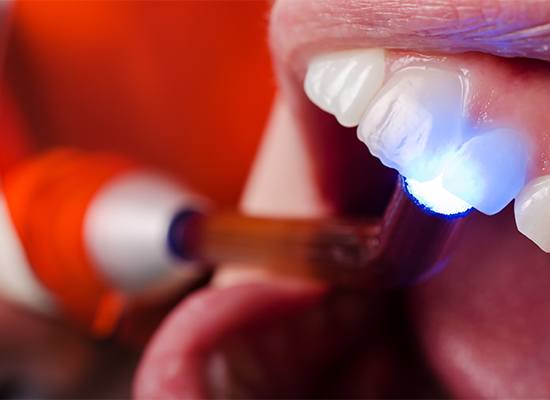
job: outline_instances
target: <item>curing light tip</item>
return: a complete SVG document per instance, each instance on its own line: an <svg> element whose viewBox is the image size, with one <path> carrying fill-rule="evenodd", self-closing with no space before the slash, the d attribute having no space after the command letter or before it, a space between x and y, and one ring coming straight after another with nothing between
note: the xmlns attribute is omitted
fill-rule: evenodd
<svg viewBox="0 0 550 400"><path fill-rule="evenodd" d="M411 199L428 212L452 218L457 217L461 217L468 213L472 210L472 206L443 188L441 181L441 176L432 180L424 182L420 182L412 179L402 177L404 182L403 186Z"/></svg>

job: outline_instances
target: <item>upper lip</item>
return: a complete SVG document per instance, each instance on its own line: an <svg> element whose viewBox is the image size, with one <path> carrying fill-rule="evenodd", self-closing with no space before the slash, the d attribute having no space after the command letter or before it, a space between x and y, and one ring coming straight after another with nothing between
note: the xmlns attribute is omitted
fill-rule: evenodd
<svg viewBox="0 0 550 400"><path fill-rule="evenodd" d="M318 52L347 48L378 47L445 53L459 53L474 51L506 57L524 57L550 61L550 3L544 0L519 1L494 0L489 2L466 0L429 0L425 1L363 0L348 1L344 0L283 0L276 3L272 11L270 38L277 65L302 75L309 59Z"/></svg>

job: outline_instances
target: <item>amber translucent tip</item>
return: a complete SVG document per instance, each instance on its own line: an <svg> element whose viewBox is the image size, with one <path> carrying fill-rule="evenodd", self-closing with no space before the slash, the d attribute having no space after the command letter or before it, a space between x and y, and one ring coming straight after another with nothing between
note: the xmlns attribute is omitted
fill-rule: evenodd
<svg viewBox="0 0 550 400"><path fill-rule="evenodd" d="M406 284L423 276L437 263L459 220L452 220L428 214L411 201L399 185L383 218L378 220L368 219L349 220L343 219L275 219L247 216L231 212L219 212L206 215L188 210L180 213L174 221L170 235L170 246L181 259L196 260L213 265L227 262L292 270L292 266L304 267L314 275L337 283L365 286L381 286Z"/></svg>

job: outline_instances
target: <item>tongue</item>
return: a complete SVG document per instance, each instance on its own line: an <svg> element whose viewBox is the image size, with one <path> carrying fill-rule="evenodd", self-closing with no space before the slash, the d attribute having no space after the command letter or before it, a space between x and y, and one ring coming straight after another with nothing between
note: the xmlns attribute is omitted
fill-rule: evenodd
<svg viewBox="0 0 550 400"><path fill-rule="evenodd" d="M478 398L482 397L533 398L546 397L550 391L548 368L550 364L550 268L548 256L519 234L515 228L510 208L505 212L493 217L473 216L467 222L458 241L454 257L445 271L425 284L414 289L411 294L411 305L413 317L425 351L440 378L456 397Z"/></svg>

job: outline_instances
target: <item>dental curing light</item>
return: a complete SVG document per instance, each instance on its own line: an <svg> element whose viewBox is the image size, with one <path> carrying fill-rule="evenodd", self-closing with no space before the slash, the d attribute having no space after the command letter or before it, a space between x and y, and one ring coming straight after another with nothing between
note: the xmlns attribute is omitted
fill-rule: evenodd
<svg viewBox="0 0 550 400"><path fill-rule="evenodd" d="M401 178L403 181L403 186L406 191L417 204L428 212L451 218L465 216L473 207L469 204L445 189L442 184L442 176L436 178L425 182L421 182L413 179Z"/></svg>
<svg viewBox="0 0 550 400"><path fill-rule="evenodd" d="M306 267L310 274L328 280L333 283L375 289L383 287L407 285L430 274L434 267L441 267L442 258L448 250L447 245L456 231L460 221L459 214L454 214L456 218L451 219L418 206L403 189L404 182L401 178L383 217L377 220L309 219L273 219L247 216L233 213L217 213L205 214L191 210L182 210L174 220L169 232L169 243L174 254L185 260L199 260L204 263L217 264L225 262L276 267L300 266Z"/></svg>
<svg viewBox="0 0 550 400"><path fill-rule="evenodd" d="M279 269L291 275L298 267L304 267L308 273L339 285L352 285L376 290L390 286L410 284L442 264L447 245L461 218L450 219L426 212L406 194L400 181L383 218L366 220L326 219L276 219L246 216L238 213L212 210L190 190L117 155L84 153L72 150L56 150L25 161L6 173L2 180L7 216L3 222L11 223L22 247L2 252L3 272L18 276L13 282L27 282L17 291L17 285L10 285L13 300L34 305L40 310L45 303L53 304L53 308L97 336L110 335L116 330L133 300L175 281L187 282L225 262Z"/></svg>

